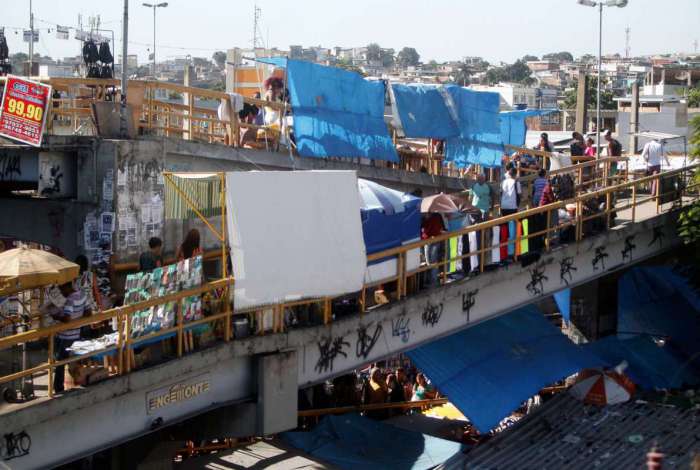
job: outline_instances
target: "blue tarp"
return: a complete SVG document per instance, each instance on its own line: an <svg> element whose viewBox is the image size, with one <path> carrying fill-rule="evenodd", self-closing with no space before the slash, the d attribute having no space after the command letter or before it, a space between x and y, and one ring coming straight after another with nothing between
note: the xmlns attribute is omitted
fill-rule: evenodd
<svg viewBox="0 0 700 470"><path fill-rule="evenodd" d="M288 86L294 118L294 136L299 154L306 157L360 157L398 162L398 156L384 120L385 86L383 81L365 81L359 74L334 67L329 67L303 61L265 59L267 63L284 66L286 61Z"/></svg>
<svg viewBox="0 0 700 470"><path fill-rule="evenodd" d="M503 150L499 113L500 97L498 93L476 91L456 86L445 87L452 100L458 120L459 137L452 137L447 140L445 161L452 162L461 167L471 164L478 164L485 167L497 167L501 165Z"/></svg>
<svg viewBox="0 0 700 470"><path fill-rule="evenodd" d="M618 286L618 336L624 339L636 334L654 335L668 338L667 344L690 356L700 352L700 298L688 284L687 279L675 272L671 267L661 266L631 268L620 280Z"/></svg>
<svg viewBox="0 0 700 470"><path fill-rule="evenodd" d="M282 434L282 439L291 445L311 455L343 469L354 470L376 469L381 470L403 470L408 469L419 470L432 468L444 462L462 450L462 444L409 431L356 415L344 415L342 416L326 416L311 432L288 432Z"/></svg>
<svg viewBox="0 0 700 470"><path fill-rule="evenodd" d="M362 205L361 210L363 233L367 253L370 254L399 246L404 243L419 239L421 219L420 208L421 199L377 184L370 181L358 179L358 185L360 192ZM382 262L378 260L372 263Z"/></svg>
<svg viewBox="0 0 700 470"><path fill-rule="evenodd" d="M500 122L502 142L505 144L521 147L525 145L527 129L526 118L530 117L539 116L550 113L556 110L518 110L516 111L506 111L500 113Z"/></svg>
<svg viewBox="0 0 700 470"><path fill-rule="evenodd" d="M445 139L459 135L459 130L448 109L443 96L438 87L429 85L413 84L409 85L401 84L391 84L392 90L399 116L405 136L411 138L426 138Z"/></svg>
<svg viewBox="0 0 700 470"><path fill-rule="evenodd" d="M445 394L460 411L467 416L480 432L487 432L496 426L525 400L535 394L543 387L585 368L601 366L601 360L572 343L533 306L528 306L476 325L468 329L418 348L407 353L415 365L427 375L440 392Z"/></svg>
<svg viewBox="0 0 700 470"><path fill-rule="evenodd" d="M570 322L571 291L572 289L568 288L554 294L554 298L556 303L563 318L568 322Z"/></svg>
<svg viewBox="0 0 700 470"><path fill-rule="evenodd" d="M700 382L696 365L681 354L673 351L669 348L657 345L653 338L647 335L640 335L627 339L620 339L614 336L607 337L597 341L583 345L583 348L596 355L606 362L608 367L614 367L625 361L629 364L625 372L634 383L645 389L666 388L670 389L683 387L685 385L694 385Z"/></svg>

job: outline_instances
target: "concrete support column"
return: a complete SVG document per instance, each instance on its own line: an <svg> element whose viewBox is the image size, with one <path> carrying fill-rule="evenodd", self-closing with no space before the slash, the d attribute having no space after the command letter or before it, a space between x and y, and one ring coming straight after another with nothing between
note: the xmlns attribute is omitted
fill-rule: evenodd
<svg viewBox="0 0 700 470"><path fill-rule="evenodd" d="M257 407L257 429L259 435L268 435L294 429L297 425L298 391L298 364L296 351L289 351L280 353L261 356L257 359L258 394Z"/></svg>
<svg viewBox="0 0 700 470"><path fill-rule="evenodd" d="M195 77L194 67L191 65L187 65L184 70L183 85L188 87L192 85L193 78ZM187 132L183 132L183 139L190 140L192 136L190 134L190 119L183 119L183 130ZM193 103L193 97L190 96L190 93L183 93L183 105L188 106L191 108ZM189 115L190 110L185 110L182 114Z"/></svg>
<svg viewBox="0 0 700 470"><path fill-rule="evenodd" d="M639 131L639 86L638 82L635 82L632 87L632 99L630 109L630 133L635 133ZM638 139L636 135L630 135L629 148L628 152L631 154L637 154L637 149Z"/></svg>
<svg viewBox="0 0 700 470"><path fill-rule="evenodd" d="M589 97L588 94L588 75L579 71L578 80L577 97L575 126L575 130L583 134L587 131L587 114Z"/></svg>

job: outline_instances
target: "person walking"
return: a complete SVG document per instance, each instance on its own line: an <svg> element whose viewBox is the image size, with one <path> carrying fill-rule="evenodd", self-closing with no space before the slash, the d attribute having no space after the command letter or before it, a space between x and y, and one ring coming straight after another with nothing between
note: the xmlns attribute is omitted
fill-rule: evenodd
<svg viewBox="0 0 700 470"><path fill-rule="evenodd" d="M74 287L73 283L69 282L64 284L59 287L61 293L65 298L65 303L60 313L53 315L53 318L59 322L66 323L88 315L91 313L88 303L88 299L83 290L79 288ZM74 342L80 339L80 328L65 329L56 334L54 345L54 352L56 361L61 361L67 359L70 355L68 350ZM55 367L54 374L53 388L55 393L61 393L64 391L65 373L65 364Z"/></svg>
<svg viewBox="0 0 700 470"><path fill-rule="evenodd" d="M658 139L654 139L644 145L642 153L642 158L647 162L647 168L646 175L649 176L659 174L661 170L662 160L664 160L670 167L670 163L665 152L664 143ZM658 179L655 179L652 183L651 192L653 196L657 197L659 196L658 191L659 190Z"/></svg>

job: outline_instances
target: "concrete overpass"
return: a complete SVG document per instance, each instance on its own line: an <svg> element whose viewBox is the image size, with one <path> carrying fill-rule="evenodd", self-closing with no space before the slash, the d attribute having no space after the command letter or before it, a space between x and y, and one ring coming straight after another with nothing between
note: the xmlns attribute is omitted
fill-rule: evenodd
<svg viewBox="0 0 700 470"><path fill-rule="evenodd" d="M6 405L0 408L0 428L13 435L25 432L32 438L29 454L8 461L12 468L39 468L66 462L124 442L197 415L226 417L226 436L260 435L279 432L296 426L297 389L329 378L450 334L529 303L536 302L568 286L580 286L664 252L679 244L675 227L676 212L670 210L659 215L638 209L636 222L628 221L629 211L620 213L621 224L607 232L549 252L538 262L526 267L515 264L499 270L431 289L367 312L338 319L327 325L293 330L283 333L239 339L184 356L177 360L140 370L52 399L41 399L22 405Z"/></svg>

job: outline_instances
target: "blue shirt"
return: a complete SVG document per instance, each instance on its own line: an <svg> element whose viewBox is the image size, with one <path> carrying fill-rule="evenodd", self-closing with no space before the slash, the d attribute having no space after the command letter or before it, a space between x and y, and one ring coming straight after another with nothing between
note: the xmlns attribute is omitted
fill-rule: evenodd
<svg viewBox="0 0 700 470"><path fill-rule="evenodd" d="M532 203L533 207L540 206L541 198L542 200L542 195L547 183L547 179L542 177L538 177L533 184L533 198Z"/></svg>

